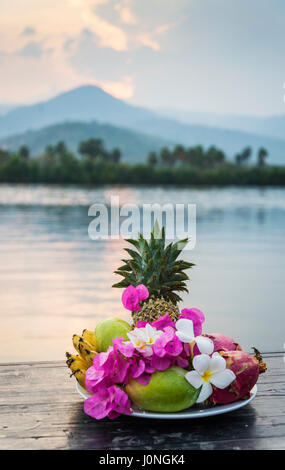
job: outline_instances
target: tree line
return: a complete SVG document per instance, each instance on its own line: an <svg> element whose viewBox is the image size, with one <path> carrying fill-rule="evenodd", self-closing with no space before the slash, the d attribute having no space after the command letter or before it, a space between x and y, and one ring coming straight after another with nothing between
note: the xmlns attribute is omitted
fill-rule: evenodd
<svg viewBox="0 0 285 470"><path fill-rule="evenodd" d="M146 184L209 185L285 185L285 167L275 167L264 164L267 153L265 149L260 149L257 154L257 160L255 165L248 165L252 153L248 147L237 155L234 162L229 162L222 151L212 146L206 150L201 146L186 148L177 145L174 149L162 148L159 153L150 152L146 163L133 165L122 162L120 149L116 148L110 151L106 150L104 143L99 139L90 139L80 143L77 149L82 158L79 158L70 151L64 142L59 142L55 145L46 147L45 151L38 158L31 158L29 149L25 146L20 147L17 152L9 152L0 148L0 182L19 183L77 184L85 184L89 185L100 184Z"/></svg>
<svg viewBox="0 0 285 470"><path fill-rule="evenodd" d="M210 146L208 149L204 149L201 145L187 148L181 145L176 145L173 150L163 146L159 152L150 152L147 158L147 163L153 167L175 167L181 165L189 165L194 168L205 169L217 168L225 165L228 163L224 152L214 146ZM237 166L241 166L249 164L253 153L251 147L247 147L234 157L234 161ZM256 160L256 165L260 167L266 166L265 165L268 154L267 149L261 148L257 151Z"/></svg>

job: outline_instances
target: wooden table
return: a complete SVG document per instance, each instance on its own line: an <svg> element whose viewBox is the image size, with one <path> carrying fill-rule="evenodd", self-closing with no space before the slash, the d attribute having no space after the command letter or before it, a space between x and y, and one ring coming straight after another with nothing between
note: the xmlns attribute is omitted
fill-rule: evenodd
<svg viewBox="0 0 285 470"><path fill-rule="evenodd" d="M133 449L154 450L173 449L177 450L194 449L285 449L285 365L282 353L264 354L268 367L268 372L259 378L257 398L249 405L232 413L210 418L180 421L146 420L123 416L113 421L107 419L97 422L84 414L82 400L75 391L75 380L69 378L69 372L64 362L39 362L12 364L0 364L0 449L95 449L116 450Z"/></svg>

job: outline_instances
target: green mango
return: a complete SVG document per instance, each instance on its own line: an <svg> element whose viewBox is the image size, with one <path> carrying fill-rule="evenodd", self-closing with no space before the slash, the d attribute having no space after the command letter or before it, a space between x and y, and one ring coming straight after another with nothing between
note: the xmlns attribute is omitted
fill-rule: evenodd
<svg viewBox="0 0 285 470"><path fill-rule="evenodd" d="M138 406L146 410L158 412L177 412L188 408L194 405L200 393L200 389L196 389L190 385L188 381L185 379L185 375L188 371L181 368L173 366L164 371L157 371L152 374L150 381L148 385L141 385L137 380L132 378L126 387L126 391L131 400Z"/></svg>
<svg viewBox="0 0 285 470"><path fill-rule="evenodd" d="M118 337L122 337L126 340L128 340L127 333L132 330L131 325L125 321L118 318L111 317L101 322L96 326L94 334L96 344L99 352L106 352L109 346L112 346L112 340Z"/></svg>

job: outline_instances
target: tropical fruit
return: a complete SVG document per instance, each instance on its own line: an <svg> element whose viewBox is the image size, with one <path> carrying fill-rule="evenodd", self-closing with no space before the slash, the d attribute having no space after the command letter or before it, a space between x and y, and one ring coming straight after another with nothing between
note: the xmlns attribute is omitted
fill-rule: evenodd
<svg viewBox="0 0 285 470"><path fill-rule="evenodd" d="M75 334L72 339L74 347L78 354L79 355L73 355L66 351L66 363L72 373L71 376L74 376L80 385L85 388L85 375L88 368L92 366L94 358L97 354L94 336L93 331L84 329L81 336Z"/></svg>
<svg viewBox="0 0 285 470"><path fill-rule="evenodd" d="M176 322L180 313L179 308L170 301L166 301L166 300L162 298L154 299L151 298L148 302L144 303L141 310L138 312L133 312L132 316L135 323L140 320L145 320L149 322L153 322L158 319L158 318L167 314L171 317L172 320Z"/></svg>
<svg viewBox="0 0 285 470"><path fill-rule="evenodd" d="M83 339L89 343L91 345L93 350L97 351L97 345L95 339L94 331L89 331L91 330L84 329L82 333L82 335Z"/></svg>
<svg viewBox="0 0 285 470"><path fill-rule="evenodd" d="M78 355L73 355L67 352L66 355L67 360L66 361L67 366L68 366L72 373L71 376L75 376L76 379L80 385L84 388L85 388L85 377L86 371L88 367L85 361Z"/></svg>
<svg viewBox="0 0 285 470"><path fill-rule="evenodd" d="M242 350L241 346L230 337L222 334L216 333L212 333L214 334L208 334L202 335L209 338L213 341L214 345L214 352L225 351L229 351Z"/></svg>
<svg viewBox="0 0 285 470"><path fill-rule="evenodd" d="M124 278L112 287L125 288L132 284L135 287L141 284L145 285L148 289L149 293L149 298L143 302L141 310L137 312L132 312L133 322L135 323L140 320L151 322L168 313L173 320L178 320L179 311L175 304L182 299L176 292L188 292L185 281L189 279L188 275L184 271L195 265L187 261L177 259L188 242L188 238L175 243L171 243L166 246L165 233L164 227L160 230L157 222L155 222L149 242L140 233L138 240L128 239L126 241L133 245L137 251L127 248L124 250L130 255L130 259L123 259L124 264L115 273L120 275Z"/></svg>
<svg viewBox="0 0 285 470"><path fill-rule="evenodd" d="M139 407L150 411L161 412L176 412L191 407L196 401L200 393L200 389L196 389L190 385L184 377L187 371L178 367L171 367L164 371L157 371L152 374L150 381L147 386L140 384L137 380L132 378L126 387L126 391L131 400Z"/></svg>
<svg viewBox="0 0 285 470"><path fill-rule="evenodd" d="M72 340L73 338L73 345L75 349L86 363L88 367L91 367L93 363L94 358L97 353L98 352L93 349L93 346L89 343L81 336L74 334Z"/></svg>
<svg viewBox="0 0 285 470"><path fill-rule="evenodd" d="M259 374L259 363L257 359L243 351L235 350L237 351L220 351L221 356L226 360L226 367L233 371L237 378L225 389L219 389L213 386L213 392L209 399L213 404L227 404L249 396L249 393L258 380Z"/></svg>
<svg viewBox="0 0 285 470"><path fill-rule="evenodd" d="M112 346L114 339L118 337L122 337L126 340L128 340L127 333L132 330L131 325L125 321L118 318L111 317L99 323L96 327L94 335L96 344L97 344L97 348L99 352L106 352L109 346Z"/></svg>

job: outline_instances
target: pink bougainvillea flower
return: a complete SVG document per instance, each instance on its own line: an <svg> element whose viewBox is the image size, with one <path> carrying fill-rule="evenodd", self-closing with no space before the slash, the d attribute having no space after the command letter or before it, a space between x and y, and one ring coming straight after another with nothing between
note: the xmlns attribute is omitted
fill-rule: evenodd
<svg viewBox="0 0 285 470"><path fill-rule="evenodd" d="M122 298L122 302L125 308L131 311L139 311L140 309L138 292L134 286L130 285L123 291Z"/></svg>
<svg viewBox="0 0 285 470"><path fill-rule="evenodd" d="M166 348L167 355L170 356L176 357L180 355L182 353L183 349L183 345L182 343L176 335L174 334L173 338L167 343Z"/></svg>
<svg viewBox="0 0 285 470"><path fill-rule="evenodd" d="M170 327L166 327L164 332L156 341L153 347L153 350L155 354L159 357L164 357L167 353L167 352L166 348L169 342L172 341L175 335L175 331L174 329Z"/></svg>
<svg viewBox="0 0 285 470"><path fill-rule="evenodd" d="M185 318L191 320L193 323L194 331L194 335L196 336L200 336L202 332L202 325L205 321L205 317L202 311L196 308L194 308L188 309L186 308L182 310L180 316L179 314L179 319L181 318Z"/></svg>
<svg viewBox="0 0 285 470"><path fill-rule="evenodd" d="M180 355L184 349L183 344L177 336L175 330L171 327L166 327L163 334L160 338L159 337L154 345L153 350L156 355L161 358L166 356L175 357Z"/></svg>
<svg viewBox="0 0 285 470"><path fill-rule="evenodd" d="M98 387L102 382L106 382L106 375L104 370L99 370L93 367L90 367L86 372L85 379L85 383L87 392L90 393L94 393Z"/></svg>
<svg viewBox="0 0 285 470"><path fill-rule="evenodd" d="M149 384L151 378L151 374L143 373L145 374L140 375L137 379L138 382L142 385L148 385L148 382Z"/></svg>
<svg viewBox="0 0 285 470"><path fill-rule="evenodd" d="M86 414L98 420L102 419L108 416L111 420L122 414L130 414L132 413L130 400L125 392L116 386L111 386L107 388L102 388L97 391L93 396L85 400L84 405L84 410Z"/></svg>
<svg viewBox="0 0 285 470"><path fill-rule="evenodd" d="M189 365L189 358L184 358L180 356L179 356L177 357L176 357L174 362L173 365L177 365L179 367L183 368L183 369L188 367Z"/></svg>
<svg viewBox="0 0 285 470"><path fill-rule="evenodd" d="M151 364L155 370L163 371L169 368L171 364L171 360L170 358L166 356L162 357L159 357L155 355L153 355L151 362Z"/></svg>
<svg viewBox="0 0 285 470"><path fill-rule="evenodd" d="M120 337L113 339L113 346L115 355L117 358L119 352L124 356L128 358L132 357L135 349L131 341L124 341L124 338Z"/></svg>
<svg viewBox="0 0 285 470"><path fill-rule="evenodd" d="M107 385L111 385L111 381L109 377L111 372L114 368L114 359L113 348L110 346L107 352L100 353L95 356L93 361L93 365L86 371L85 380L86 388L89 393L93 393L97 390L99 385L100 387L104 382L105 386Z"/></svg>
<svg viewBox="0 0 285 470"><path fill-rule="evenodd" d="M167 327L171 327L175 328L175 324L171 319L169 315L170 314L165 314L164 316L160 317L151 324L154 327L160 330L162 330L166 328Z"/></svg>
<svg viewBox="0 0 285 470"><path fill-rule="evenodd" d="M136 285L136 290L138 293L139 301L141 301L146 300L149 296L149 292L146 286L142 284L141 284L137 286Z"/></svg>
<svg viewBox="0 0 285 470"><path fill-rule="evenodd" d="M125 308L131 311L140 311L141 307L139 303L140 302L148 298L149 296L149 292L147 288L147 287L142 284L141 284L136 287L135 287L131 285L126 288L123 292L122 297L122 302Z"/></svg>
<svg viewBox="0 0 285 470"><path fill-rule="evenodd" d="M142 359L136 358L135 358L130 369L130 371L131 377L136 378L140 377L144 372L145 370L145 363Z"/></svg>
<svg viewBox="0 0 285 470"><path fill-rule="evenodd" d="M139 320L135 325L136 328L144 328L148 322L143 320Z"/></svg>

